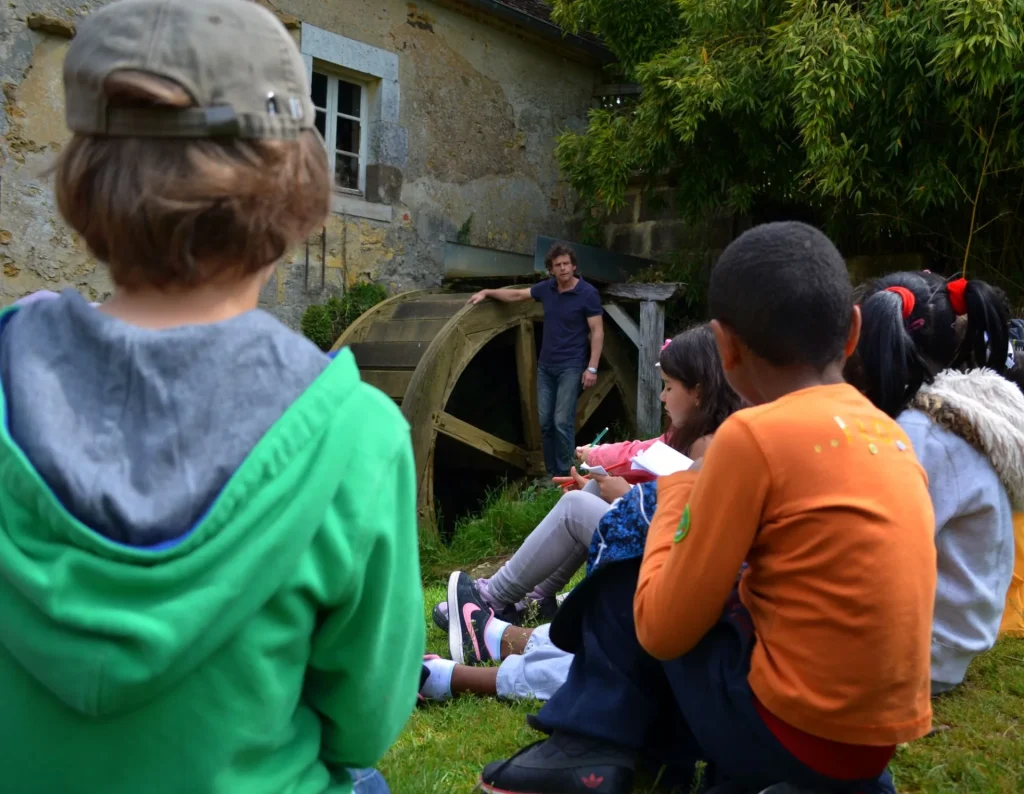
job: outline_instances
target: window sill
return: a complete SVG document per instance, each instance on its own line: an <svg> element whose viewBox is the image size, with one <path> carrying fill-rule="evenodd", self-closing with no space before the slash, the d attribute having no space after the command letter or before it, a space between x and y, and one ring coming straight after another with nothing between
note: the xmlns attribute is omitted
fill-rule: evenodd
<svg viewBox="0 0 1024 794"><path fill-rule="evenodd" d="M334 213L390 223L393 217L393 211L391 206L367 201L359 196L351 195L335 192L332 196L331 208Z"/></svg>

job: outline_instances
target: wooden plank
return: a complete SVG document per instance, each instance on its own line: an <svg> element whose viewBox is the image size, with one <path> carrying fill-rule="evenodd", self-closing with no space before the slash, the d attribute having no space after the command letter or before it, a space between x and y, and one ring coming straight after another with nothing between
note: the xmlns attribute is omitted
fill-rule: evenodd
<svg viewBox="0 0 1024 794"><path fill-rule="evenodd" d="M479 429L443 411L434 414L434 425L439 432L489 455L504 461L521 470L528 470L530 463L530 454L520 447Z"/></svg>
<svg viewBox="0 0 1024 794"><path fill-rule="evenodd" d="M379 389L401 405L415 370L409 370L361 370L360 374L363 381Z"/></svg>
<svg viewBox="0 0 1024 794"><path fill-rule="evenodd" d="M654 301L664 301L670 299L686 285L679 283L622 283L610 285L602 290L603 294L627 300Z"/></svg>
<svg viewBox="0 0 1024 794"><path fill-rule="evenodd" d="M537 391L537 357L535 341L534 325L532 320L522 320L519 324L516 340L516 362L521 414L527 448L532 451L541 449L541 431Z"/></svg>
<svg viewBox="0 0 1024 794"><path fill-rule="evenodd" d="M637 401L637 429L640 438L652 438L660 435L662 419L662 410L659 397L661 389L660 376L656 367L664 337L665 314L663 304L653 301L643 301L640 306L640 338Z"/></svg>
<svg viewBox="0 0 1024 794"><path fill-rule="evenodd" d="M631 342L639 348L640 344L640 335L639 326L625 310L616 303L608 303L603 306L605 312L619 327Z"/></svg>
<svg viewBox="0 0 1024 794"><path fill-rule="evenodd" d="M440 331L446 323L446 319L413 319L400 321L392 320L375 322L371 324L364 338L358 341L375 342L430 342Z"/></svg>
<svg viewBox="0 0 1024 794"><path fill-rule="evenodd" d="M458 296L442 299L433 298L426 300L413 301L396 305L392 319L448 319L455 315L468 300L470 296L468 292L465 296Z"/></svg>
<svg viewBox="0 0 1024 794"><path fill-rule="evenodd" d="M616 382L613 372L599 372L595 386L583 392L577 406L576 420L576 429L577 433L584 426L614 387Z"/></svg>
<svg viewBox="0 0 1024 794"><path fill-rule="evenodd" d="M412 369L416 367L426 350L429 343L425 341L418 342L360 342L351 344L350 348L360 368L375 369Z"/></svg>

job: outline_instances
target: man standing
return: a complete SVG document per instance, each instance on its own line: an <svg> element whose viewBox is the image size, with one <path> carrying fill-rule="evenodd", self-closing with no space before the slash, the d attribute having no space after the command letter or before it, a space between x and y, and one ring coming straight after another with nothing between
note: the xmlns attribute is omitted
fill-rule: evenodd
<svg viewBox="0 0 1024 794"><path fill-rule="evenodd" d="M485 289L473 295L468 302L475 304L489 298L503 302L515 302L533 299L542 303L544 314L542 345L537 374L538 399L545 465L549 476L563 476L568 473L575 444L575 419L577 403L581 390L594 386L603 345L602 305L597 289L577 276L578 264L573 248L556 243L549 251L545 259L546 268L553 277L527 288Z"/></svg>

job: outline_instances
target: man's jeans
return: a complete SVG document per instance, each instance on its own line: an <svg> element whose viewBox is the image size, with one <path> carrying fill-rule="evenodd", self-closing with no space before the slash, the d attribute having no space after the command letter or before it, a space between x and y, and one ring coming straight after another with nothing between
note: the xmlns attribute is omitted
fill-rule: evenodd
<svg viewBox="0 0 1024 794"><path fill-rule="evenodd" d="M555 369L540 365L537 374L537 389L544 458L547 473L551 476L563 476L568 474L575 449L575 422L578 399L582 388L582 368L567 368Z"/></svg>

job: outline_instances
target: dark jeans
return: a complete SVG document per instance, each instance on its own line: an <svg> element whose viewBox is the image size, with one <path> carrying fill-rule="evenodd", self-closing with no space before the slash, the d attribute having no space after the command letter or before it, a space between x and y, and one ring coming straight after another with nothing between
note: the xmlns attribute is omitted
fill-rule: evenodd
<svg viewBox="0 0 1024 794"><path fill-rule="evenodd" d="M575 420L578 399L582 388L583 368L550 368L540 364L537 374L537 389L544 458L547 473L552 476L566 475L569 471L575 448Z"/></svg>
<svg viewBox="0 0 1024 794"><path fill-rule="evenodd" d="M797 760L778 742L757 713L747 678L755 638L748 612L734 595L717 625L686 656L667 662L659 662L644 651L636 638L632 604L638 578L639 560L609 564L600 574L603 580L584 610L581 642L565 683L539 712L535 721L546 731L558 730L593 737L655 756L659 761L688 769L698 760L706 761L720 778L757 791L781 781L839 794L896 794L887 770L876 781L842 782L820 776Z"/></svg>

